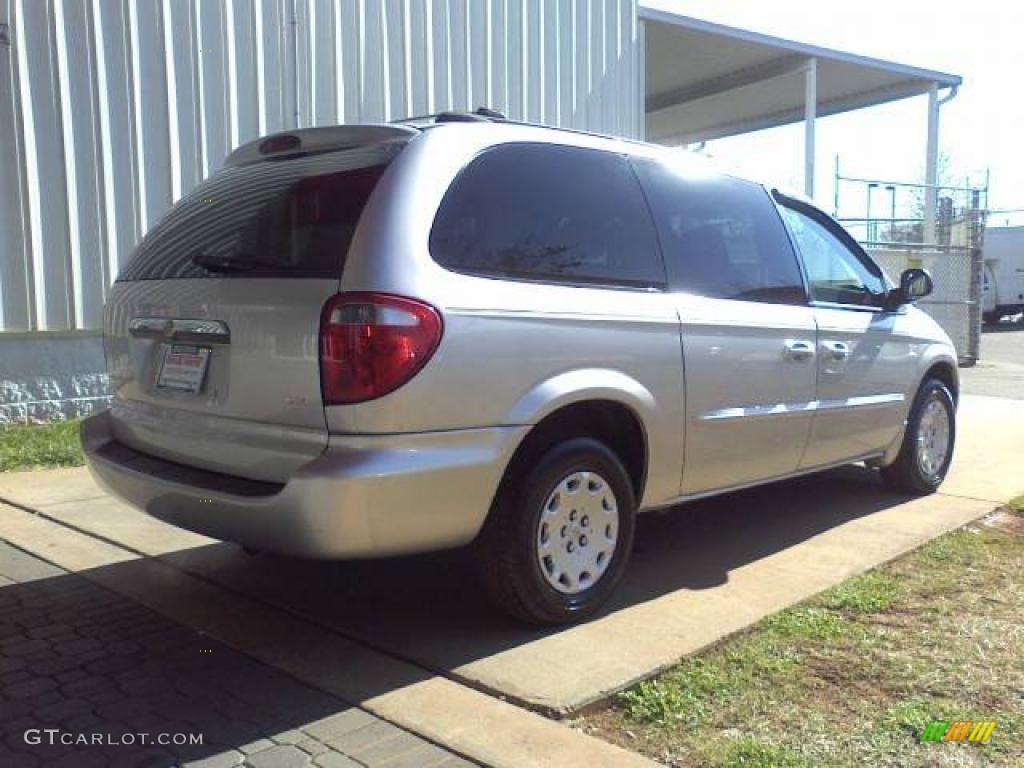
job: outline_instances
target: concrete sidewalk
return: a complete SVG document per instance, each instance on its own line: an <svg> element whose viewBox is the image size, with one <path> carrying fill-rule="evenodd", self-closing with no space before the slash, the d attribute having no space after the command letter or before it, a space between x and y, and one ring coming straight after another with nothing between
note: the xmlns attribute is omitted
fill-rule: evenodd
<svg viewBox="0 0 1024 768"><path fill-rule="evenodd" d="M81 470L0 476L0 497L159 560L162 564L259 603L307 619L376 650L442 676L551 713L563 714L578 710L771 613L907 551L944 532L969 522L1024 490L1024 401L965 396L961 406L958 445L953 467L940 495L910 500L883 489L875 473L857 466L687 505L669 512L641 516L635 557L616 602L603 616L583 626L547 632L525 629L504 619L483 602L471 571L459 553L373 562L338 564L244 555L235 547L172 529L104 497Z"/></svg>

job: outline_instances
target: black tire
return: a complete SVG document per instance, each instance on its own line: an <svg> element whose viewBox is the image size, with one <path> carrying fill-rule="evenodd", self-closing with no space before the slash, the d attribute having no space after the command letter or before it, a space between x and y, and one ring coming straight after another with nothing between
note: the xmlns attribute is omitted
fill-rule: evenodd
<svg viewBox="0 0 1024 768"><path fill-rule="evenodd" d="M894 464L880 469L882 480L894 490L917 495L925 495L935 492L944 479L952 459L956 435L955 406L952 395L944 383L936 379L927 379L921 386L912 405L900 451ZM932 402L937 402L945 409L948 420L948 444L944 460L931 472L926 471L919 459L918 438L922 417Z"/></svg>
<svg viewBox="0 0 1024 768"><path fill-rule="evenodd" d="M983 313L982 318L983 324L987 326L996 325L1000 322L1002 315L996 312L991 312L989 313Z"/></svg>
<svg viewBox="0 0 1024 768"><path fill-rule="evenodd" d="M516 618L533 624L552 625L580 621L594 614L609 598L625 570L632 548L635 525L636 502L630 477L616 454L604 444L591 438L574 438L554 446L518 471L511 470L499 489L476 550L485 585L494 605ZM571 594L555 589L542 570L537 537L545 504L561 483L580 471L597 473L607 484L618 510L618 534L608 564L591 586Z"/></svg>

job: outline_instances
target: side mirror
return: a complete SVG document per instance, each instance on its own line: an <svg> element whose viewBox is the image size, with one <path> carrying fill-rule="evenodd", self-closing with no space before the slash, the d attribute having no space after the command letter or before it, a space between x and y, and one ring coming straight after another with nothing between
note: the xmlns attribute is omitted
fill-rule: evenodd
<svg viewBox="0 0 1024 768"><path fill-rule="evenodd" d="M888 309L895 309L901 306L912 303L932 293L934 288L934 283L928 272L920 268L910 268L901 273L899 286L889 293L886 304Z"/></svg>

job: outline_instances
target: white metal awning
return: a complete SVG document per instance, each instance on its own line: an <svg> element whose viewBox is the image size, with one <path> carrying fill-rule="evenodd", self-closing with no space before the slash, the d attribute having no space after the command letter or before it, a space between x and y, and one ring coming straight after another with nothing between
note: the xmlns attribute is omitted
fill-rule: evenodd
<svg viewBox="0 0 1024 768"><path fill-rule="evenodd" d="M959 76L800 43L676 14L640 1L639 16L644 22L645 52L645 100L648 141L691 143L797 122L805 118L805 73L812 62L816 70L816 116L825 116L927 93L934 86L940 88L957 86L962 82Z"/></svg>
<svg viewBox="0 0 1024 768"><path fill-rule="evenodd" d="M959 76L810 45L684 16L664 9L656 0L639 0L640 53L644 58L644 107L647 140L666 143L691 143L805 121L804 193L814 197L816 118L929 93L928 127L926 147L926 207L925 238L934 241L939 107L954 95L962 81ZM953 89L945 99L937 97L940 88Z"/></svg>

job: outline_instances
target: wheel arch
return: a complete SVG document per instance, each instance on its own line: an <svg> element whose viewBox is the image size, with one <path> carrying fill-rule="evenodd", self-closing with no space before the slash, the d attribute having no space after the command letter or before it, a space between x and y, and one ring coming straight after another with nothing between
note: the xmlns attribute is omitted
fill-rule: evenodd
<svg viewBox="0 0 1024 768"><path fill-rule="evenodd" d="M887 448L882 457L872 462L872 465L882 467L891 465L896 459L903 441L910 413L918 393L925 382L931 379L937 379L945 385L952 395L954 406L958 405L960 392L958 368L955 358L947 352L943 351L934 356L924 364L924 370L913 389L908 393L903 424L897 436Z"/></svg>
<svg viewBox="0 0 1024 768"><path fill-rule="evenodd" d="M934 378L942 382L949 390L953 398L954 404L957 404L959 399L959 379L958 370L955 362L944 358L931 363L921 378L915 391L915 395L925 381Z"/></svg>
<svg viewBox="0 0 1024 768"><path fill-rule="evenodd" d="M642 499L647 477L649 454L647 431L642 418L632 406L620 400L603 397L579 397L547 410L520 442L508 464L499 485L498 494L506 483L515 481L525 473L536 458L562 441L575 437L590 437L603 443L617 455L629 474L637 503Z"/></svg>

